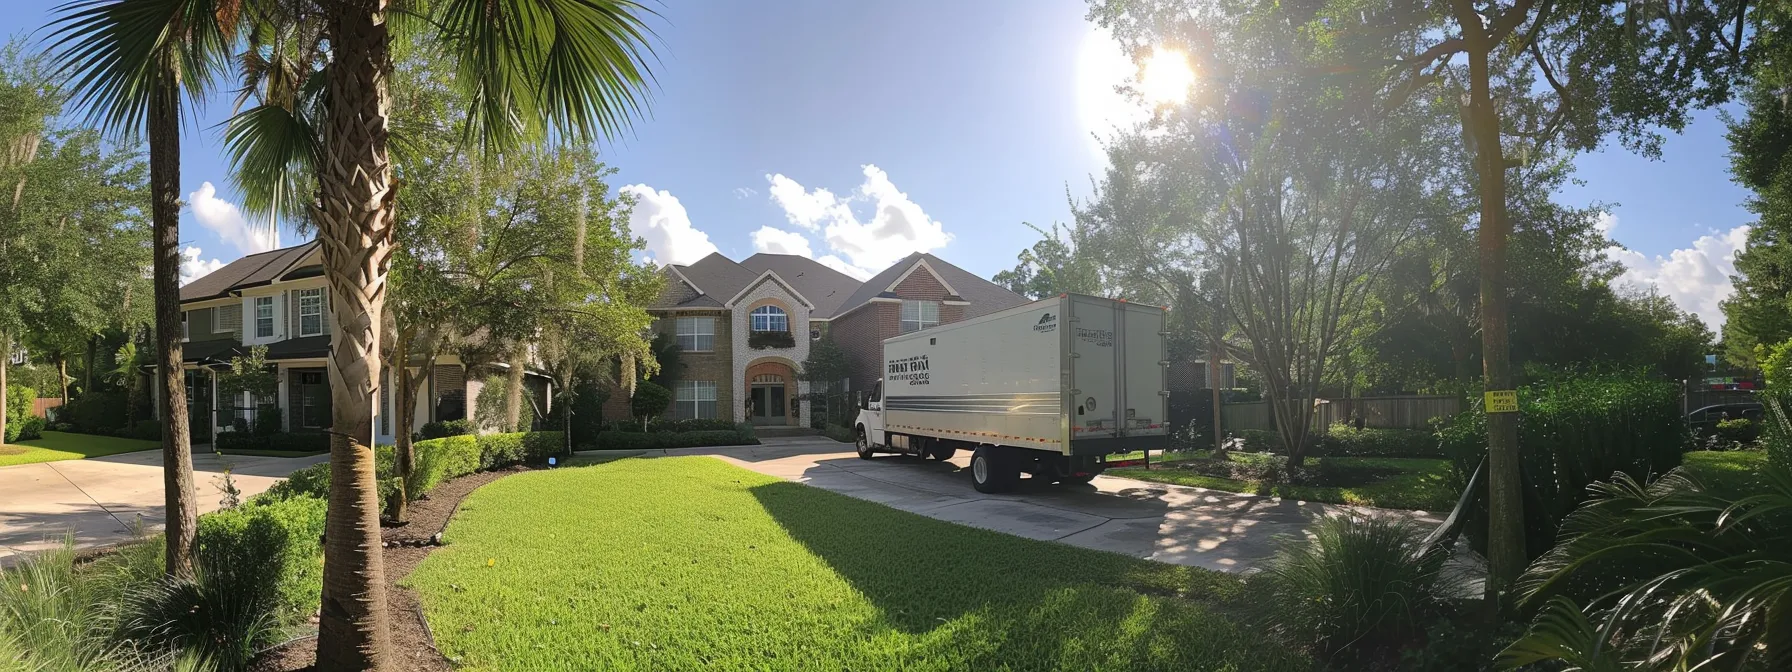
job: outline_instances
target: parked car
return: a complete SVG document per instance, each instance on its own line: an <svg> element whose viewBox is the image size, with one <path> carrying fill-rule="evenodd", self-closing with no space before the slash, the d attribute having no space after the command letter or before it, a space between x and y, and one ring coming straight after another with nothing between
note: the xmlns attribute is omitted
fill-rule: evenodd
<svg viewBox="0 0 1792 672"><path fill-rule="evenodd" d="M1737 402L1707 406L1690 412L1687 416L1688 424L1696 431L1707 431L1715 427L1719 421L1730 419L1746 419L1756 422L1762 421L1764 410L1763 404L1754 402Z"/></svg>

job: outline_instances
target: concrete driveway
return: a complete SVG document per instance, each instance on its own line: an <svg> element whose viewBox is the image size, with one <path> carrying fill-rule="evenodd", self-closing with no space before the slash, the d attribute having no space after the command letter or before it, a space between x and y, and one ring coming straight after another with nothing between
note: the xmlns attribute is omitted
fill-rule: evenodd
<svg viewBox="0 0 1792 672"><path fill-rule="evenodd" d="M71 533L78 548L107 545L129 540L139 522L145 531L161 530L165 517L162 459L159 449L94 458L0 467L0 561L21 552L56 547ZM260 493L292 471L327 460L327 455L299 458L222 456L195 450L195 489L201 514L220 508L222 472L230 466L232 479L245 497Z"/></svg>
<svg viewBox="0 0 1792 672"><path fill-rule="evenodd" d="M1103 476L1086 486L1047 485L1025 478L1013 492L991 496L974 491L968 471L969 454L961 451L951 462L924 462L911 457L882 455L861 461L848 445L818 437L764 439L764 445L751 447L670 450L667 454L711 455L741 467L942 520L1038 539L1109 551L1157 561L1234 572L1249 569L1272 554L1278 537L1303 534L1321 516L1350 515L1399 516L1428 527L1436 525L1447 512L1429 513L1312 503Z"/></svg>

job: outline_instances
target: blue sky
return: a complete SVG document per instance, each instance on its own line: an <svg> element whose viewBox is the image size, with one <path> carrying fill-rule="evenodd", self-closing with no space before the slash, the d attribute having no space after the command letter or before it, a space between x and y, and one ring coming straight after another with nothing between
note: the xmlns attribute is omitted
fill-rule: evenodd
<svg viewBox="0 0 1792 672"><path fill-rule="evenodd" d="M1070 219L1067 197L1085 198L1104 164L1093 137L1126 116L1125 103L1110 91L1128 68L1116 48L1084 21L1086 6L1078 0L913 1L876 3L805 0L793 2L671 2L652 23L661 38L651 117L636 124L631 134L602 148L608 163L619 170L611 185L641 199L631 225L649 240L649 257L683 263L714 249L739 259L761 249L808 254L851 273L870 273L913 250L927 250L985 277L1014 264L1015 255L1037 237L1022 221L1045 226ZM1747 194L1728 180L1722 124L1705 112L1685 134L1669 139L1663 160L1653 162L1617 148L1579 158L1579 184L1559 195L1566 204L1614 203L1610 235L1625 247L1611 253L1632 268L1625 282L1657 287L1716 326L1716 302L1728 293L1729 259L1752 218L1740 205ZM215 125L229 114L229 95L218 95L191 123L182 147L183 233L195 274L270 244L241 222ZM0 30L20 35L40 27L60 0L23 0L0 18ZM299 242L288 229L279 242Z"/></svg>

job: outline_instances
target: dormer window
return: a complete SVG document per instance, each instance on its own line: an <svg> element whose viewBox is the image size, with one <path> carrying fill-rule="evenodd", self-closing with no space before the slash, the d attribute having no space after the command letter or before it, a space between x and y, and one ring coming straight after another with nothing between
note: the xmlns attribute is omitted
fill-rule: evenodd
<svg viewBox="0 0 1792 672"><path fill-rule="evenodd" d="M751 313L751 330L755 332L789 332L789 325L787 313L779 306L767 305L754 309Z"/></svg>

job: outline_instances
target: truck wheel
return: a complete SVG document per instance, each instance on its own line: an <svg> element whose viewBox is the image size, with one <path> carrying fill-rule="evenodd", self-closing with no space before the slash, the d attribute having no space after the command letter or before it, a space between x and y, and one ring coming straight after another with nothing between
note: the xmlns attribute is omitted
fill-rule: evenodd
<svg viewBox="0 0 1792 672"><path fill-rule="evenodd" d="M859 457L867 460L872 459L873 455L867 433L863 427L858 427L856 434L856 450Z"/></svg>
<svg viewBox="0 0 1792 672"><path fill-rule="evenodd" d="M980 446L974 451L971 463L974 489L983 493L997 493L1009 490L1019 479L1018 466L998 449L991 446Z"/></svg>

